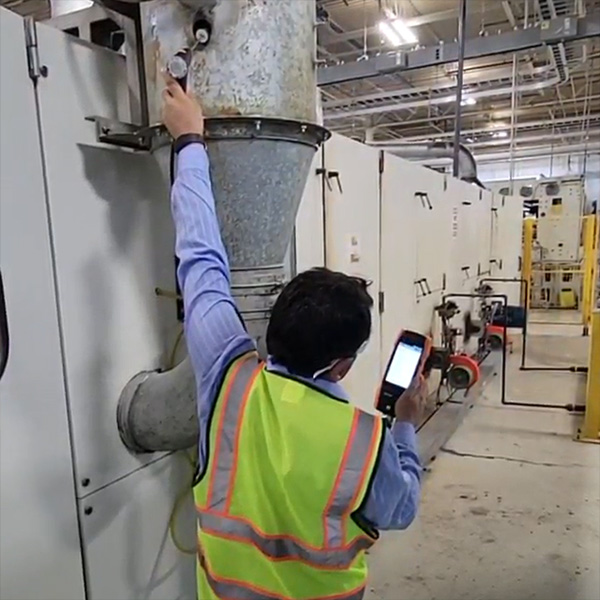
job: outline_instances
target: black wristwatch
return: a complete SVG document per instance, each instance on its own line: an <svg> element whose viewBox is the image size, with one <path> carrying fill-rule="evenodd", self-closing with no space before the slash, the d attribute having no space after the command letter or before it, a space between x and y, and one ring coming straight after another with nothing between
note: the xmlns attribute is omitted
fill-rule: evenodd
<svg viewBox="0 0 600 600"><path fill-rule="evenodd" d="M177 154L187 146L194 143L199 143L206 147L206 144L202 135L195 133L191 133L187 134L184 134L178 137L175 141L173 145L174 151Z"/></svg>

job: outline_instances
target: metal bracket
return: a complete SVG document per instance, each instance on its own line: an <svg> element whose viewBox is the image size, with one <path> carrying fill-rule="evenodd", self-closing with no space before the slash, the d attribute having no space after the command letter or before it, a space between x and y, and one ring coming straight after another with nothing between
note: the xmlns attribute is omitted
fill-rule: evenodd
<svg viewBox="0 0 600 600"><path fill-rule="evenodd" d="M144 127L137 125L116 121L98 116L90 116L85 119L95 123L96 128L96 137L98 142L139 151L150 152L167 145L171 143L171 138L164 126L159 125Z"/></svg>

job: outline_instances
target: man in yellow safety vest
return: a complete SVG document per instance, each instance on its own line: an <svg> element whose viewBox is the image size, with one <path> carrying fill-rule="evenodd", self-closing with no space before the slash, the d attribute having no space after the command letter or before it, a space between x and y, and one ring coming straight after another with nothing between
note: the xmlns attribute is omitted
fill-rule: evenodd
<svg viewBox="0 0 600 600"><path fill-rule="evenodd" d="M238 315L230 291L228 261L219 232L210 180L208 158L203 141L203 117L200 105L173 80L168 80L164 95L163 120L172 135L178 157L176 178L172 190L172 209L176 230L176 252L179 259L178 276L184 299L186 341L198 384L199 448L200 467L194 490L198 521L198 599L203 600L358 600L363 597L367 574L365 551L378 539L378 529L404 529L414 520L420 492L420 465L416 450L415 426L422 416L425 392L420 381L396 403L396 424L389 430L379 417L363 412L349 403L339 382L347 373L370 337L372 300L364 280L319 268L298 275L284 288L273 308L267 332L268 361L262 362Z"/></svg>

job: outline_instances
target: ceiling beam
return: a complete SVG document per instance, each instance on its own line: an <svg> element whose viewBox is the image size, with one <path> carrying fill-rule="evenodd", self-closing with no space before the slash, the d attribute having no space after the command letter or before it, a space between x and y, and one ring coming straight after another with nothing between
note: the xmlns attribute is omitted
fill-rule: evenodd
<svg viewBox="0 0 600 600"><path fill-rule="evenodd" d="M465 47L465 59L472 59L501 54L518 52L563 41L574 41L600 36L600 10L583 17L561 17L544 22L537 26L526 30L518 30L493 36L473 38L467 41ZM341 83L398 72L442 65L454 62L458 59L458 44L453 42L407 52L396 52L380 55L367 60L319 68L317 74L319 86Z"/></svg>

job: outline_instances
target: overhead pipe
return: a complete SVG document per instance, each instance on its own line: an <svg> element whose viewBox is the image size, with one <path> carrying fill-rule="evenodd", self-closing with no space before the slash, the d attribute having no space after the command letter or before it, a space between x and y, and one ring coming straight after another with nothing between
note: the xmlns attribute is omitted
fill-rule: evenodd
<svg viewBox="0 0 600 600"><path fill-rule="evenodd" d="M510 145L510 138L506 138L502 139L492 139L487 141L475 142L468 145L470 150L487 147L496 146ZM544 133L537 135L524 136L517 138L520 144L549 141L549 134ZM581 130L574 130L576 131L560 132L554 132L554 139L563 139L580 137L583 138L586 134L582 134ZM600 135L600 129L593 129L588 131L587 135L595 137ZM516 151L515 147L512 151Z"/></svg>
<svg viewBox="0 0 600 600"><path fill-rule="evenodd" d="M368 128L375 132L384 129L403 126L407 124L407 120L397 120L371 126ZM416 118L410 118L410 125L426 125L437 119L433 116ZM432 137L432 133L424 135L402 137L403 141L429 141ZM348 124L331 127L338 132L352 132L356 130L356 125ZM510 108L505 109L494 110L494 117L500 119L511 117ZM542 112L546 108L554 106L554 102L537 102L533 108ZM517 124L519 128L531 126L540 126L548 123L547 118L539 125L535 125L538 121L521 122ZM435 133L435 139L450 138L453 136L453 132L448 132L444 133ZM474 133L489 131L489 128L464 131L464 135ZM572 104L581 100L565 99L563 105ZM600 98L600 94L590 96L590 101L596 100ZM583 117L569 117L567 121L580 119ZM521 114L525 112L524 107L517 110ZM498 129L507 129L507 126L499 125ZM561 121L563 119L555 119L555 122ZM591 116L596 119L596 114Z"/></svg>
<svg viewBox="0 0 600 600"><path fill-rule="evenodd" d="M317 123L317 93L315 63L315 3L295 0L262 0L258 2L223 0L194 0L195 6L211 24L211 42L193 53L188 85L202 101L205 114L205 137L211 165L211 176L217 214L231 269L232 294L250 335L256 340L259 350L263 349L270 310L285 280L285 255L291 240L297 211L316 149L330 134ZM121 439L130 450L137 452L169 451L187 448L197 443L199 433L196 405L196 382L190 362L187 358L174 369L164 373L149 370L135 375L123 390L118 404L117 419ZM193 40L186 39L185 32L191 31L198 14L172 0L157 0L140 6L148 80L148 95L151 115L159 109L161 94L161 71L166 61L184 45L193 46Z"/></svg>
<svg viewBox="0 0 600 600"><path fill-rule="evenodd" d="M434 105L447 104L451 103L456 100L454 95L443 96L426 98L413 101L403 102L396 105L379 105L346 111L327 112L325 107L325 122L328 123L335 120L346 119L352 117L365 116L398 110L427 107ZM523 84L517 87L517 93L536 92L552 87L554 87L560 83L560 77L557 75L539 82ZM505 87L489 90L485 90L469 93L469 97L478 100L512 94L512 86L505 86Z"/></svg>
<svg viewBox="0 0 600 600"><path fill-rule="evenodd" d="M368 145L384 149L391 153L408 160L447 159L454 159L456 155L454 144L441 142L426 144L396 144L392 146L384 146L374 142ZM477 167L476 161L470 151L463 145L459 143L458 154L458 168L456 177L464 181L484 187L478 178Z"/></svg>
<svg viewBox="0 0 600 600"><path fill-rule="evenodd" d="M431 94L444 90L448 90L456 87L456 81L448 76L447 80L432 79L432 84L387 91L379 91L361 95L328 100L324 102L324 110L344 109L363 102L369 102L383 100L390 102L396 101L401 102L404 98L409 98L416 93L424 93ZM512 67L489 67L484 69L478 68L473 68L464 72L464 83L476 83L482 80L489 81L503 81L512 80ZM554 74L554 67L549 63L542 66L532 68L528 74L531 76L540 78L545 75Z"/></svg>
<svg viewBox="0 0 600 600"><path fill-rule="evenodd" d="M517 130L523 129L548 127L549 125L562 126L587 122L588 118L592 121L600 120L600 114L596 115L586 116L582 115L564 118L560 118L549 121L549 119L533 121L518 121L515 125ZM371 142L373 145L384 146L393 146L393 145L418 142L428 142L433 138L431 134L403 137L393 140L379 140ZM494 127L463 130L463 137L467 136L471 137L484 134L492 134L499 131L506 131L510 129L510 125L502 125L494 124ZM454 133L450 131L442 133L435 133L435 141L453 138ZM369 129L372 135L377 131L378 125ZM501 144L508 142L505 140L498 140L493 143ZM411 119L411 126L414 122Z"/></svg>
<svg viewBox="0 0 600 600"><path fill-rule="evenodd" d="M517 150L514 154L514 159L524 160L544 158L552 156L556 157L558 156L569 155L573 156L579 154L584 155L586 151L590 154L600 155L600 149L594 152L590 150L590 146L585 144L575 144L556 147L551 150L548 145L540 146L521 150ZM475 153L474 157L479 165L490 162L507 162L511 155L506 151L501 152L481 154ZM443 158L417 161L424 166L434 167L447 165L449 161ZM394 152L391 148L389 152Z"/></svg>

